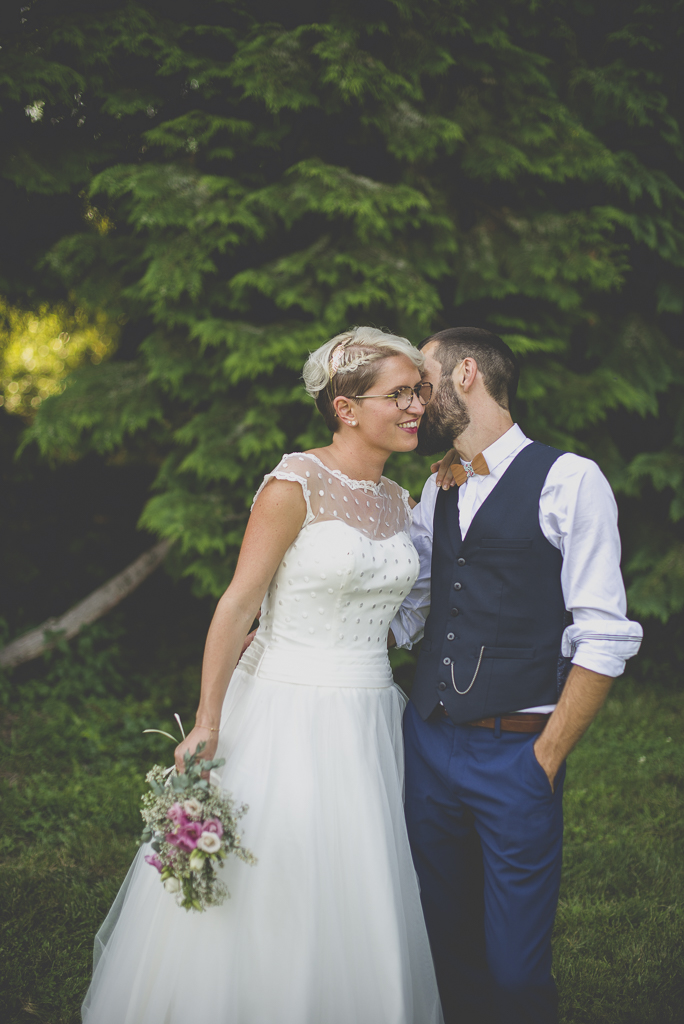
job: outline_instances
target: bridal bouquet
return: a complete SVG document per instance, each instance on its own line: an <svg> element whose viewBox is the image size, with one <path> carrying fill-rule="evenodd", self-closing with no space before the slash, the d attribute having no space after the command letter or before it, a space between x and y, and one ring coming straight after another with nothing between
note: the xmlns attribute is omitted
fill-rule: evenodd
<svg viewBox="0 0 684 1024"><path fill-rule="evenodd" d="M154 853L145 857L146 862L157 869L166 890L175 895L178 905L188 910L204 911L211 906L221 904L229 894L216 873L231 852L248 864L256 864L256 857L241 845L238 822L248 809L246 805L238 806L216 785L201 776L226 763L224 759L205 761L200 756L205 744L200 744L193 755L185 754L185 771L182 775L156 764L145 777L150 790L142 796L142 817L145 825L140 842L150 842Z"/></svg>

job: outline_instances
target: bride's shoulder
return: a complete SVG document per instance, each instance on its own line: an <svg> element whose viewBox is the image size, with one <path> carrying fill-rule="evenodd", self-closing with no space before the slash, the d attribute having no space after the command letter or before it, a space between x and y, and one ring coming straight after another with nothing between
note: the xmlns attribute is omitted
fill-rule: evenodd
<svg viewBox="0 0 684 1024"><path fill-rule="evenodd" d="M310 479L316 464L304 453L300 452L286 453L271 471L265 474L264 478L255 495L252 504L252 509L268 483L274 480L300 484L307 509L306 524L312 517L310 501Z"/></svg>
<svg viewBox="0 0 684 1024"><path fill-rule="evenodd" d="M321 462L308 452L293 452L284 454L278 463L264 477L265 482L272 478L286 480L309 481L314 473L318 473L325 468Z"/></svg>
<svg viewBox="0 0 684 1024"><path fill-rule="evenodd" d="M277 465L272 472L281 471L288 471L294 474L304 475L308 475L311 471L312 466L316 465L316 461L312 456L305 452L295 452L284 454Z"/></svg>

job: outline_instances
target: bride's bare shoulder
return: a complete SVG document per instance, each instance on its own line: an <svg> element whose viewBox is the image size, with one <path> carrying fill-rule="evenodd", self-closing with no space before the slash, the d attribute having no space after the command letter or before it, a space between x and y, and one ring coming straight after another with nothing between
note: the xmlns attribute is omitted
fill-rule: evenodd
<svg viewBox="0 0 684 1024"><path fill-rule="evenodd" d="M308 492L305 481L298 478L289 479L271 473L258 490L253 502L246 535L267 532L275 535L286 534L293 540L296 535L311 518L311 511Z"/></svg>
<svg viewBox="0 0 684 1024"><path fill-rule="evenodd" d="M252 512L258 511L260 517L278 513L307 521L311 516L309 480L314 463L306 457L305 453L296 452L284 455L274 469L266 474L262 483L256 493L252 505Z"/></svg>

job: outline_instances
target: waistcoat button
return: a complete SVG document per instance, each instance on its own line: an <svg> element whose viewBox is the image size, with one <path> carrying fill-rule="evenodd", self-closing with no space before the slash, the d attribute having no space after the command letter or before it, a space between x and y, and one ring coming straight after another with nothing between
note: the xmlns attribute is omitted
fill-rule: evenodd
<svg viewBox="0 0 684 1024"><path fill-rule="evenodd" d="M451 661L451 659L447 657L446 656L443 660L443 664L445 665L449 665Z"/></svg>
<svg viewBox="0 0 684 1024"><path fill-rule="evenodd" d="M447 688L447 684L444 682L439 682L438 687L439 691L443 691Z"/></svg>
<svg viewBox="0 0 684 1024"><path fill-rule="evenodd" d="M459 582L457 582L453 584L453 589L459 592L462 588L462 584Z"/></svg>
<svg viewBox="0 0 684 1024"><path fill-rule="evenodd" d="M466 560L461 557L457 559L457 563L459 566L463 566L466 564Z"/></svg>
<svg viewBox="0 0 684 1024"><path fill-rule="evenodd" d="M451 615L453 616L457 616L459 613L459 609L455 607L454 606L451 610Z"/></svg>
<svg viewBox="0 0 684 1024"><path fill-rule="evenodd" d="M454 640L455 636L456 635L452 632L449 632L447 635L447 640L451 641Z"/></svg>

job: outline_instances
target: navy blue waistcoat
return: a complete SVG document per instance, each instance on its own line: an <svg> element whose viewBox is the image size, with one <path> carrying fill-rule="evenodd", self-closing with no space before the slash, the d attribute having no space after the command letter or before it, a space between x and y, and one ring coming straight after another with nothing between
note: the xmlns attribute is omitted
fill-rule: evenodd
<svg viewBox="0 0 684 1024"><path fill-rule="evenodd" d="M518 454L475 515L463 541L460 534L458 488L439 492L435 506L431 585L431 604L411 698L422 717L427 718L441 700L453 722L460 723L557 702L559 689L559 660L562 634L567 621L560 579L562 554L545 539L539 524L539 500L549 469L562 453L535 441Z"/></svg>

